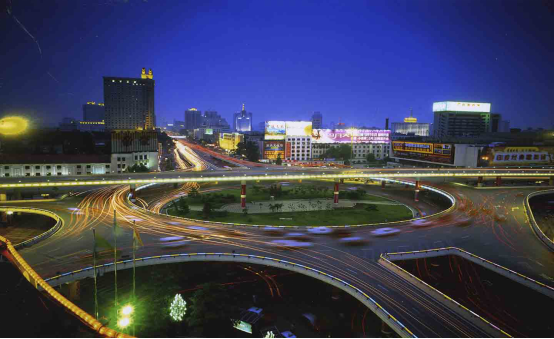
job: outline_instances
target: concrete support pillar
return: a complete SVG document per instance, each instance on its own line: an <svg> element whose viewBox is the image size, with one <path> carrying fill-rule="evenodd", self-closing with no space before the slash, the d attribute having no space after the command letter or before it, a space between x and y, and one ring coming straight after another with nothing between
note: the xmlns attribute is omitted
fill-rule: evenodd
<svg viewBox="0 0 554 339"><path fill-rule="evenodd" d="M418 201L418 196L420 189L420 181L418 180L416 180L415 185L415 190L414 201L418 202L419 200Z"/></svg>
<svg viewBox="0 0 554 339"><path fill-rule="evenodd" d="M130 197L131 199L135 199L136 197L136 184L130 184Z"/></svg>
<svg viewBox="0 0 554 339"><path fill-rule="evenodd" d="M382 180L381 183L381 188L384 189L386 184L386 181Z"/></svg>
<svg viewBox="0 0 554 339"><path fill-rule="evenodd" d="M478 187L482 187L483 185L483 177L481 176L480 175L477 179L477 185Z"/></svg>
<svg viewBox="0 0 554 339"><path fill-rule="evenodd" d="M554 177L550 177L549 180L549 186L554 186Z"/></svg>
<svg viewBox="0 0 554 339"><path fill-rule="evenodd" d="M246 181L241 181L241 206L242 208L246 208Z"/></svg>
<svg viewBox="0 0 554 339"><path fill-rule="evenodd" d="M0 193L0 201L6 201L7 199L7 194L5 193Z"/></svg>
<svg viewBox="0 0 554 339"><path fill-rule="evenodd" d="M339 180L336 179L334 185L334 203L337 204L338 204L339 200L339 188L340 184Z"/></svg>
<svg viewBox="0 0 554 339"><path fill-rule="evenodd" d="M502 185L502 181L500 176L496 177L495 187L496 186L500 186Z"/></svg>
<svg viewBox="0 0 554 339"><path fill-rule="evenodd" d="M15 190L14 188L14 194L12 200L22 200L22 194L21 189L16 188Z"/></svg>

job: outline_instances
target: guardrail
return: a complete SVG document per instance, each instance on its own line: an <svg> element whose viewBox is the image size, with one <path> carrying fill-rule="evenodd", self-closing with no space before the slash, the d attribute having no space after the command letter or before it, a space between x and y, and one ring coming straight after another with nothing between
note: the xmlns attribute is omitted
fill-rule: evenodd
<svg viewBox="0 0 554 339"><path fill-rule="evenodd" d="M44 215L52 218L57 222L54 226L45 232L35 237L14 245L14 249L20 249L24 248L29 247L51 236L57 232L63 225L63 219L56 214L52 212L47 210L27 207L16 207L0 206L0 211L6 211L29 213Z"/></svg>
<svg viewBox="0 0 554 339"><path fill-rule="evenodd" d="M477 318L487 324L489 329L493 330L492 334L496 333L500 333L506 336L511 337L510 335L487 320L454 300L448 296L392 262L395 260L406 260L451 255L457 255L494 271L508 278L533 289L549 297L554 298L554 288L523 275L500 265L461 249L454 247L445 247L436 249L406 252L386 253L380 255L379 263L393 272L412 282L416 281L416 285L430 292L440 301L446 304L450 303L456 306L455 310L465 317L471 320ZM460 312L461 308L465 312Z"/></svg>
<svg viewBox="0 0 554 339"><path fill-rule="evenodd" d="M78 179L71 181L34 182L28 183L10 183L0 184L0 188L48 187L57 186L72 186L105 185L141 184L154 183L175 183L198 182L216 182L254 180L266 181L281 180L334 179L361 178L404 178L413 176L422 178L433 177L458 177L462 178L473 177L549 177L554 176L554 171L535 171L535 173L524 172L520 173L495 171L491 174L490 171L484 172L458 173L452 173L448 170L441 170L440 173L411 172L383 173L366 173L362 172L358 173L324 174L304 174L280 175L250 175L245 174L242 176L202 176L198 177L148 179L88 180L79 181Z"/></svg>
<svg viewBox="0 0 554 339"><path fill-rule="evenodd" d="M432 191L447 197L450 200L452 204L449 208L431 215L415 218L389 222L375 223L366 224L346 225L316 226L290 226L262 225L246 224L221 222L188 218L170 215L170 217L184 220L189 222L211 224L226 226L237 227L257 228L264 227L290 228L295 229L306 229L320 227L338 228L359 227L382 226L404 223L438 216L452 211L456 206L456 199L449 193L430 186L423 185L420 187ZM129 195L127 195L127 203L137 207L148 213L156 215L160 215L160 213L156 213L136 204L131 201ZM415 183L391 179L372 179L375 180L380 180L408 185L415 186Z"/></svg>
<svg viewBox="0 0 554 339"><path fill-rule="evenodd" d="M118 332L103 325L92 316L71 302L58 292L36 273L17 251L8 239L0 236L0 247L6 246L6 249L3 254L7 257L7 259L19 269L22 274L36 289L45 291L48 295L68 310L70 313L78 318L93 330L99 334L106 337L111 337L126 338L131 336Z"/></svg>
<svg viewBox="0 0 554 339"><path fill-rule="evenodd" d="M524 199L523 206L526 213L527 219L535 233L542 241L544 243L552 250L554 250L554 239L548 238L540 228L535 219L533 214L529 203L529 199L533 197L538 195L549 194L554 193L554 190L550 189L552 190L547 190L536 192L531 193Z"/></svg>
<svg viewBox="0 0 554 339"><path fill-rule="evenodd" d="M381 319L386 323L399 335L406 338L418 338L412 332L371 297L356 287L341 279L311 267L284 260L256 255L229 253L183 253L181 254L171 254L136 258L135 262L137 267L164 263L170 263L190 261L224 261L257 263L289 270L307 275L330 284L348 293L357 299L369 308ZM81 269L65 273L46 279L51 286L55 286L94 275L92 266ZM105 264L96 266L97 272L102 275L107 272L114 271L114 263L107 263ZM133 268L133 260L130 259L117 262L117 270Z"/></svg>

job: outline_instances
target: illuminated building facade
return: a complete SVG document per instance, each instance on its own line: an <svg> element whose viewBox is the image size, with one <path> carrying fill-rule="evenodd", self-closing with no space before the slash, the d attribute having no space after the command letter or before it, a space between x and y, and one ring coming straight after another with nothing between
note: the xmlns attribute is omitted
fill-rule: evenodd
<svg viewBox="0 0 554 339"><path fill-rule="evenodd" d="M155 124L154 91L155 83L151 69L147 74L144 68L142 68L141 78L103 77L104 81L105 124L107 130L154 130Z"/></svg>
<svg viewBox="0 0 554 339"><path fill-rule="evenodd" d="M236 132L248 132L252 131L252 113L250 112L246 112L244 103L242 106L242 110L239 112L234 113L233 118L233 130Z"/></svg>
<svg viewBox="0 0 554 339"><path fill-rule="evenodd" d="M434 135L436 138L457 137L476 137L482 134L492 132L498 132L501 119L501 114L491 113L491 103L463 102L454 102L448 101L446 102L437 102L433 103L434 120Z"/></svg>
<svg viewBox="0 0 554 339"><path fill-rule="evenodd" d="M232 151L237 149L237 145L244 140L244 136L243 134L235 133L220 133L219 136L219 146L223 149L228 151Z"/></svg>
<svg viewBox="0 0 554 339"><path fill-rule="evenodd" d="M142 164L149 168L152 171L158 170L159 146L157 139L157 131L119 130L111 132L111 162L114 173L122 173L130 166Z"/></svg>
<svg viewBox="0 0 554 339"><path fill-rule="evenodd" d="M394 122L391 124L392 132L392 137L394 140L396 136L419 136L426 137L430 135L430 123L418 123L417 118L413 117L412 112L410 112L410 116L405 118L403 122Z"/></svg>

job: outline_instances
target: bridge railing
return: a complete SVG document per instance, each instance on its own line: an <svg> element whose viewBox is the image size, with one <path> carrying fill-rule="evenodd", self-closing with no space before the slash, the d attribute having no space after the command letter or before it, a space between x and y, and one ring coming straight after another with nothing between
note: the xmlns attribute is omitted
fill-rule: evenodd
<svg viewBox="0 0 554 339"><path fill-rule="evenodd" d="M231 253L183 253L181 254L171 254L136 258L135 262L137 267L165 263L171 263L189 261L224 261L258 263L264 265L271 266L298 272L328 283L341 289L353 296L369 308L399 335L406 338L418 338L408 328L392 315L376 301L358 288L343 280L327 273L307 266L284 260L268 257L256 255ZM46 279L49 284L53 286L93 276L93 266L65 273ZM98 273L103 274L114 270L114 264L112 262L95 266ZM117 270L133 268L133 259L117 261Z"/></svg>
<svg viewBox="0 0 554 339"><path fill-rule="evenodd" d="M22 274L36 289L44 291L46 293L53 299L66 308L68 312L79 319L85 324L100 335L106 337L112 337L125 338L130 336L106 327L92 316L71 302L58 292L36 273L32 268L21 256L9 240L4 237L0 236L0 247L5 247L2 253L7 259L19 269Z"/></svg>
<svg viewBox="0 0 554 339"><path fill-rule="evenodd" d="M357 172L353 169L352 173L328 174L309 174L304 173L300 174L270 175L249 175L211 176L189 177L141 179L111 179L105 180L105 178L92 180L81 180L40 182L30 182L12 183L6 183L0 184L0 188L18 188L41 187L70 186L101 185L139 184L156 183L175 183L198 182L212 182L216 181L227 182L232 181L255 180L265 181L280 180L335 179L360 178L394 178L419 177L423 178L430 177L452 177L456 178L479 177L550 177L554 176L554 171L550 170L525 171L517 172L514 170L480 170L476 172L474 169L467 169L468 173L464 170L442 170L438 171L424 172L419 169L416 171L401 170L395 169L396 173ZM154 175L164 175L158 173Z"/></svg>
<svg viewBox="0 0 554 339"><path fill-rule="evenodd" d="M554 193L554 190L547 190L536 192L530 193L524 200L523 205L528 221L535 233L542 241L544 243L552 250L554 250L554 239L550 239L549 237L545 235L536 221L533 213L529 203L530 198L539 195L550 194Z"/></svg>
<svg viewBox="0 0 554 339"><path fill-rule="evenodd" d="M409 260L441 256L456 255L482 266L535 290L549 297L554 298L554 288L514 271L488 260L466 251L455 247L445 247L436 249L404 252L388 253L384 253L380 255L379 263L393 272L414 283L421 288L428 291L440 301L446 304L451 303L459 313L471 320L479 319L486 324L492 335L496 333L511 337L510 335L478 314L470 310L445 294L399 266L393 263L393 261L402 260Z"/></svg>
<svg viewBox="0 0 554 339"><path fill-rule="evenodd" d="M63 225L63 219L58 216L57 214L47 210L35 208L27 207L20 207L0 206L0 211L5 212L11 211L12 212L18 212L38 214L50 217L56 221L56 223L53 227L46 231L32 238L22 242L14 245L14 249L20 249L24 248L29 247L55 234Z"/></svg>

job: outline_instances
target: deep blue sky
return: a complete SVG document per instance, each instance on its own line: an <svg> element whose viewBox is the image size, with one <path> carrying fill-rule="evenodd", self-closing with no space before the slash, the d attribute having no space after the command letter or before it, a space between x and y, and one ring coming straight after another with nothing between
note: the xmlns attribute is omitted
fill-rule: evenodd
<svg viewBox="0 0 554 339"><path fill-rule="evenodd" d="M156 113L159 119L183 119L183 111L189 107L218 110L231 123L231 116L244 102L248 111L254 112L254 122L270 119L309 119L312 111L321 111L325 122L341 120L348 123L383 126L386 117L399 122L412 109L420 121L432 121L432 101L455 100L492 102L493 111L501 113L516 127L551 127L554 123L554 7L549 1L438 0L380 1L240 1L175 0L161 1L12 0L12 13L38 41L42 51L42 59L34 41L3 8L0 17L0 36L3 42L0 57L0 116L17 112L39 116L46 122L58 122L63 116L82 117L81 105L87 101L103 101L102 76L138 76L142 67L152 68L156 82Z"/></svg>

